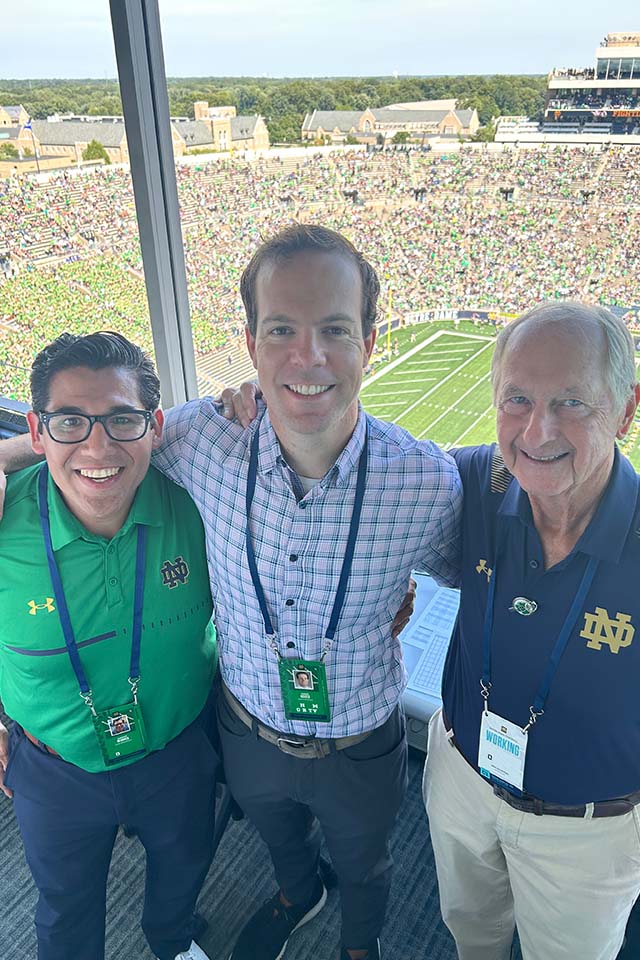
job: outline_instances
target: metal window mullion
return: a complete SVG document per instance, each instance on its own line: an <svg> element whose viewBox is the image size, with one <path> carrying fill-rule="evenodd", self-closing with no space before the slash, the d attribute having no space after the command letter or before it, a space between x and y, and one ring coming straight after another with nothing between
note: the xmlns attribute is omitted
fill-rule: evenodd
<svg viewBox="0 0 640 960"><path fill-rule="evenodd" d="M146 286L157 365L161 381L164 406L171 406L197 396L197 383L177 190L158 4L156 0L110 0L112 24Z"/></svg>

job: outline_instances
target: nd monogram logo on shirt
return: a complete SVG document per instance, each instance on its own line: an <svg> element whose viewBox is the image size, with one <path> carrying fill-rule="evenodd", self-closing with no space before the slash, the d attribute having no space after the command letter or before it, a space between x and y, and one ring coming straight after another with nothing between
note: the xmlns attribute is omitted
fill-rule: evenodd
<svg viewBox="0 0 640 960"><path fill-rule="evenodd" d="M28 601L29 610L28 614L35 616L38 610L45 610L50 613L55 611L54 600L51 598L47 597L44 603L37 604L34 600Z"/></svg>
<svg viewBox="0 0 640 960"><path fill-rule="evenodd" d="M585 613L584 627L580 633L581 637L587 640L587 647L591 649L602 650L602 644L608 645L611 652L617 655L622 647L629 647L634 637L635 629L631 622L631 615L618 613L615 619L609 617L607 609L600 607L595 607L595 613Z"/></svg>
<svg viewBox="0 0 640 960"><path fill-rule="evenodd" d="M175 588L179 583L183 584L187 582L190 573L189 568L182 556L177 556L174 561L166 560L160 569L163 584L171 589Z"/></svg>

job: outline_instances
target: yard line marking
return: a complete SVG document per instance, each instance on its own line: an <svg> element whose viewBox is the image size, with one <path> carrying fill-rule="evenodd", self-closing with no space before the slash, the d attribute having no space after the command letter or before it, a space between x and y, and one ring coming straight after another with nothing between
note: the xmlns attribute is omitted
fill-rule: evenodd
<svg viewBox="0 0 640 960"><path fill-rule="evenodd" d="M470 352L470 347L465 346L457 347L446 344L438 345L437 346L434 352L442 355L446 354L453 357Z"/></svg>
<svg viewBox="0 0 640 960"><path fill-rule="evenodd" d="M421 384L425 382L440 381L440 377L430 377L410 378L406 377L398 380L389 379L388 383L393 385L410 384L412 383ZM431 368L429 372L450 371L450 367L446 366L447 367L435 368Z"/></svg>
<svg viewBox="0 0 640 960"><path fill-rule="evenodd" d="M454 331L442 331L445 335L454 337L459 338L463 338L483 340L492 340L496 339L496 335L491 336L476 334Z"/></svg>
<svg viewBox="0 0 640 960"><path fill-rule="evenodd" d="M443 362L445 358L439 355L432 358L419 358L415 360L411 360L407 362L407 366L414 367L424 365L428 366L435 363L439 363Z"/></svg>
<svg viewBox="0 0 640 960"><path fill-rule="evenodd" d="M427 426L420 434L417 434L417 439L421 439L441 420L458 407L458 404L461 402L481 384L487 380L490 376L490 371L489 371L476 381L465 393L461 395L455 403L450 405L446 410L430 423ZM465 411L461 411L460 412L465 413Z"/></svg>
<svg viewBox="0 0 640 960"><path fill-rule="evenodd" d="M400 390L400 389L388 391L380 392L376 394L375 402L379 398L383 400L386 398L395 398L399 396L404 396L408 398L414 397L416 394L420 393L420 388L408 388L410 389Z"/></svg>
<svg viewBox="0 0 640 960"><path fill-rule="evenodd" d="M493 408L493 404L490 404L476 420L449 446L457 446L460 442Z"/></svg>
<svg viewBox="0 0 640 960"><path fill-rule="evenodd" d="M383 377L430 344L444 336L453 336L477 340L493 342L496 338L469 334L457 334L449 331L439 330L423 341L381 370L371 376L362 384L360 392L367 389L368 387L379 379Z"/></svg>
<svg viewBox="0 0 640 960"><path fill-rule="evenodd" d="M453 377L458 374L460 370L470 363L479 356L493 344L492 339L484 344L472 357L470 357L437 384L425 393L417 400L412 404L397 418L392 422L396 423L404 417L414 409L436 390Z"/></svg>

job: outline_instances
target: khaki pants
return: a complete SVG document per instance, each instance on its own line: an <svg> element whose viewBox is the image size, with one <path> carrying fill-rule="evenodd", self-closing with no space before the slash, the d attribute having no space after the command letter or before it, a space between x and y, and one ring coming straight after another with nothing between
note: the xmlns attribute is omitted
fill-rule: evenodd
<svg viewBox="0 0 640 960"><path fill-rule="evenodd" d="M448 740L439 710L431 719L423 788L435 857L443 918L455 940L460 960L508 960L515 924L518 930L524 960L614 960L622 944L627 918L640 889L640 807L620 817L587 819L520 813L494 795L491 786L474 771Z"/></svg>

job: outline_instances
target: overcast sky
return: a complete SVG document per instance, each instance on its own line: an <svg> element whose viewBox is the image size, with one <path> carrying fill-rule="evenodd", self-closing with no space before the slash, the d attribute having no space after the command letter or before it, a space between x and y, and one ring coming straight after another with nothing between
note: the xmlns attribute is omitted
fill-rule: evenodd
<svg viewBox="0 0 640 960"><path fill-rule="evenodd" d="M610 12L602 0L479 0L224 0L159 0L168 76L338 76L409 74L418 75L486 73L545 73L554 66L584 66L593 64L595 50L605 32L640 31L640 5L637 0L616 0ZM116 77L108 0L14 0L5 4L2 15L3 50L0 60L1 79L35 77Z"/></svg>

